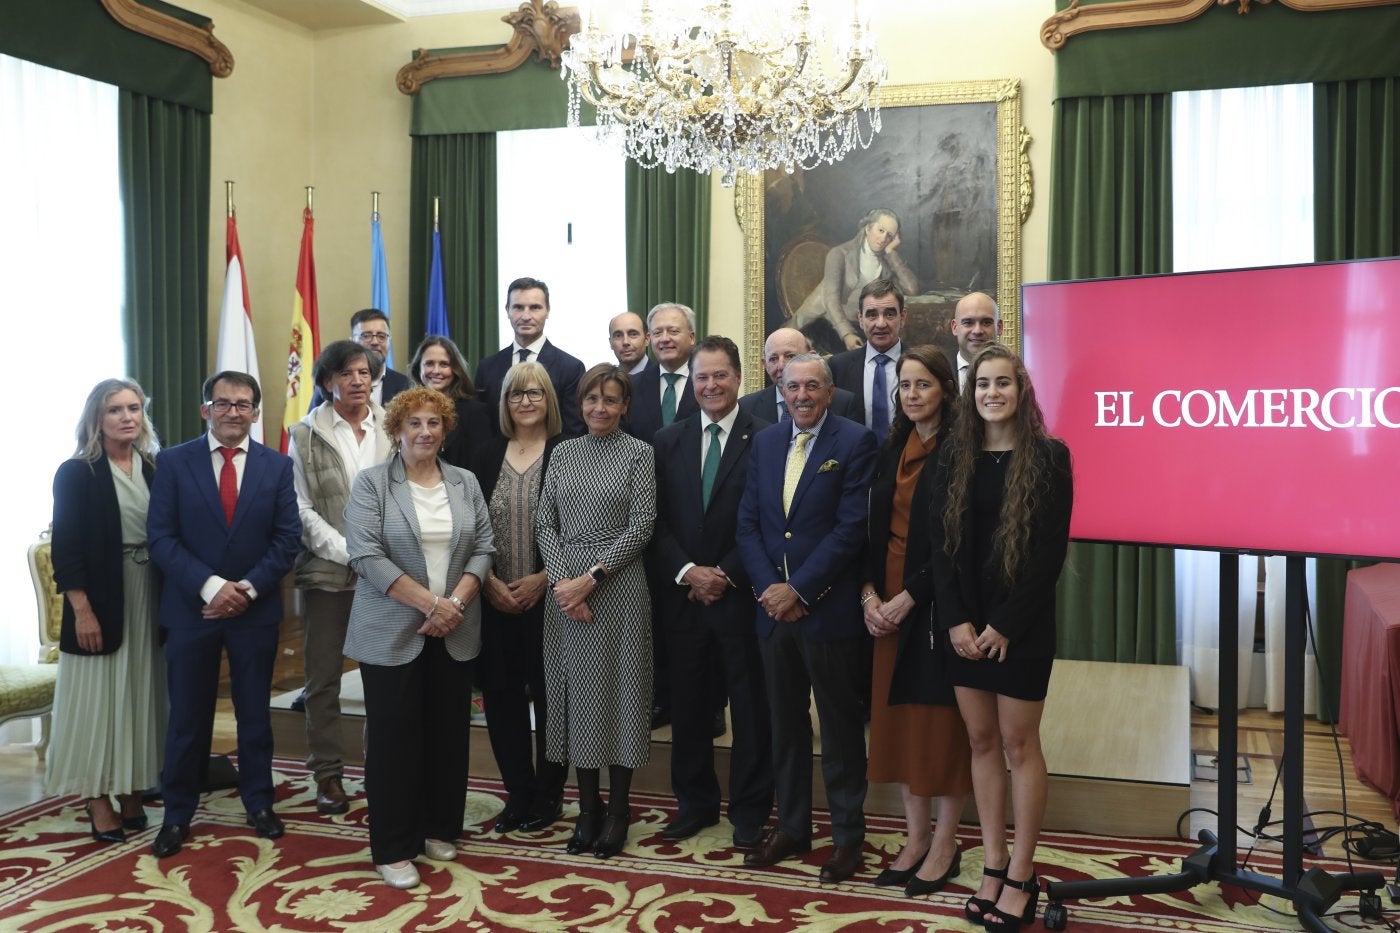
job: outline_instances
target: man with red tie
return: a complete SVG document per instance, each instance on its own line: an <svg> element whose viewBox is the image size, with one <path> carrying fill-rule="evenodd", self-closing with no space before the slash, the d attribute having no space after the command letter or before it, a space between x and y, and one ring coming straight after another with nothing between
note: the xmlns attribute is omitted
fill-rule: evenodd
<svg viewBox="0 0 1400 933"><path fill-rule="evenodd" d="M281 582L300 550L301 527L294 490L292 460L250 439L250 426L258 420L261 395L256 379L245 373L224 370L204 382L201 413L209 425L208 434L159 453L148 513L149 551L163 575L158 622L166 635L167 673L171 711L162 780L165 809L163 824L151 847L158 858L176 854L188 836L210 750L221 654L227 649L238 736L239 793L251 826L260 837L278 838L284 827L273 811L272 749L269 696L282 616Z"/></svg>

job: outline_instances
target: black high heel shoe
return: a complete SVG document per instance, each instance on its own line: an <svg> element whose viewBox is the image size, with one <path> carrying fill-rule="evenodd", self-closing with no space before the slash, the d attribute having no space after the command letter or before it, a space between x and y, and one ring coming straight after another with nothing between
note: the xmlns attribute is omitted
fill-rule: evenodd
<svg viewBox="0 0 1400 933"><path fill-rule="evenodd" d="M603 825L602 831L597 839L593 854L595 858L604 859L610 858L620 853L626 844L630 822L630 816L617 816L609 815Z"/></svg>
<svg viewBox="0 0 1400 933"><path fill-rule="evenodd" d="M965 915L968 921L977 924L981 924L985 915L994 907L1002 886L998 885L997 893L990 899L974 896L969 898L965 905ZM984 865L983 876L999 880L1004 885L1007 875L1007 868L997 869L991 869ZM976 907L977 913L972 909Z"/></svg>
<svg viewBox="0 0 1400 933"><path fill-rule="evenodd" d="M91 800L85 800L84 809L89 820L92 839L96 841L111 844L126 842L125 832L120 824L114 828L106 830L98 830L91 810Z"/></svg>
<svg viewBox="0 0 1400 933"><path fill-rule="evenodd" d="M952 878L956 877L960 874L961 866L961 848L955 849L955 853L947 870L938 878L931 880L922 879L915 874L909 878L905 887L905 893L907 897L915 897L935 893L942 890Z"/></svg>
<svg viewBox="0 0 1400 933"><path fill-rule="evenodd" d="M1020 928L1034 923L1040 893L1039 878L1033 873L1029 880L1022 882L1007 879L1002 888L1014 888L1030 894L1021 916L1013 915L999 909L994 904L984 915L982 921L984 928L992 933L1017 933Z"/></svg>
<svg viewBox="0 0 1400 933"><path fill-rule="evenodd" d="M594 847L598 839L602 822L602 814L598 811L586 811L580 813L576 821L575 830L566 847L568 854L575 855L580 854Z"/></svg>
<svg viewBox="0 0 1400 933"><path fill-rule="evenodd" d="M119 814L121 818L123 829L137 832L145 830L148 826L148 817L144 809L140 792L129 795L118 795ZM135 815L126 815L127 801L133 798L138 811Z"/></svg>
<svg viewBox="0 0 1400 933"><path fill-rule="evenodd" d="M913 877L927 855L927 851L919 857L911 868L902 870L890 868L883 869L877 876L873 882L874 886L887 887L904 885Z"/></svg>

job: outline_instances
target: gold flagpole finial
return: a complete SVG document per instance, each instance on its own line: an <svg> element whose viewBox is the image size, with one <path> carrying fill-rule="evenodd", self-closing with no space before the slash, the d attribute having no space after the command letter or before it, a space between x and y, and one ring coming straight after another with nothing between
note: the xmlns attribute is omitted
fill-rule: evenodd
<svg viewBox="0 0 1400 933"><path fill-rule="evenodd" d="M433 222L434 232L439 232L440 201L440 196L435 196L433 200Z"/></svg>
<svg viewBox="0 0 1400 933"><path fill-rule="evenodd" d="M226 216L230 218L234 217L233 187L235 183L231 180L225 180L226 190Z"/></svg>
<svg viewBox="0 0 1400 933"><path fill-rule="evenodd" d="M379 206L380 192L376 191L372 191L372 215L373 219L379 219Z"/></svg>

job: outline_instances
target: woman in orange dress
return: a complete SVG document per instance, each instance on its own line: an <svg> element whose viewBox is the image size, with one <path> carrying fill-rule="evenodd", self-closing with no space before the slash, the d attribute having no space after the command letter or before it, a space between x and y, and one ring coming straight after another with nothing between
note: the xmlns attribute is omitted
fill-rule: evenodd
<svg viewBox="0 0 1400 933"><path fill-rule="evenodd" d="M871 484L866 577L861 599L865 625L875 639L868 780L901 785L907 838L896 858L874 881L879 886L904 885L908 897L938 892L960 871L961 854L955 837L958 821L971 786L969 742L946 672L946 654L932 620L931 548L928 521L933 452L948 434L958 385L944 352L932 345L908 348L897 363L897 412ZM938 800L936 829L930 825L934 799Z"/></svg>

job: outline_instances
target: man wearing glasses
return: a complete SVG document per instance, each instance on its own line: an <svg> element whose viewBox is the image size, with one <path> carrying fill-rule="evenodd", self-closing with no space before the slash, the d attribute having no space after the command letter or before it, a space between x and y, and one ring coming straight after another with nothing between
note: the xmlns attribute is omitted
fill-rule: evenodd
<svg viewBox="0 0 1400 933"><path fill-rule="evenodd" d="M412 386L408 376L386 366L390 345L390 332L388 316L382 311L373 307L356 311L350 318L352 340L378 355L382 370L381 376L372 383L371 399L376 405L384 406L398 393ZM313 394L311 405L312 409L330 399L319 384Z"/></svg>
<svg viewBox="0 0 1400 933"><path fill-rule="evenodd" d="M164 822L151 847L158 859L177 853L188 836L210 750L221 655L228 652L231 690L237 720L239 791L249 824L259 836L275 839L283 834L283 825L272 809L274 794L271 767L273 743L268 700L282 617L281 584L302 546L291 459L249 438L250 426L258 420L261 394L257 381L246 373L225 370L210 377L203 386L201 413L210 426L206 435L160 452L150 495L147 527L150 556L164 574L157 622L166 635L167 674L171 712L162 777Z"/></svg>

